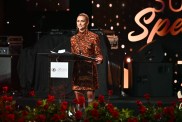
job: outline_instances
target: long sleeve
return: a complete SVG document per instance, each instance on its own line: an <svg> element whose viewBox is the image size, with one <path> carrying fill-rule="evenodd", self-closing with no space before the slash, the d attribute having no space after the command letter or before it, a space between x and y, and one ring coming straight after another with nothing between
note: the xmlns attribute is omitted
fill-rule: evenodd
<svg viewBox="0 0 182 122"><path fill-rule="evenodd" d="M103 55L101 51L100 42L99 36L96 36L96 39L94 43L95 49L95 56L98 57L102 58L103 60Z"/></svg>

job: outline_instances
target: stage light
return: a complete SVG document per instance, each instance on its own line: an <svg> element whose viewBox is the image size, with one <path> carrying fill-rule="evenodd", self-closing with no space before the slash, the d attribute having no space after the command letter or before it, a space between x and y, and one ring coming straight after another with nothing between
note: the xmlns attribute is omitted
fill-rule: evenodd
<svg viewBox="0 0 182 122"><path fill-rule="evenodd" d="M109 7L112 7L112 4L110 2Z"/></svg>
<svg viewBox="0 0 182 122"><path fill-rule="evenodd" d="M129 57L127 57L126 60L127 63L131 63L131 58Z"/></svg>
<svg viewBox="0 0 182 122"><path fill-rule="evenodd" d="M179 73L176 71L173 73L176 75Z"/></svg>
<svg viewBox="0 0 182 122"><path fill-rule="evenodd" d="M132 52L133 50L133 48L130 48L129 51Z"/></svg>
<svg viewBox="0 0 182 122"><path fill-rule="evenodd" d="M178 59L177 64L182 64L182 61L180 59L179 61Z"/></svg>
<svg viewBox="0 0 182 122"><path fill-rule="evenodd" d="M94 23L91 23L91 26L94 27Z"/></svg>
<svg viewBox="0 0 182 122"><path fill-rule="evenodd" d="M99 8L100 8L100 4L96 4L96 7Z"/></svg>
<svg viewBox="0 0 182 122"><path fill-rule="evenodd" d="M123 45L122 43L121 48L124 49L125 47L124 43Z"/></svg>
<svg viewBox="0 0 182 122"><path fill-rule="evenodd" d="M112 26L109 28L112 30L115 28Z"/></svg>
<svg viewBox="0 0 182 122"><path fill-rule="evenodd" d="M38 6L38 2L37 3L36 1L35 6Z"/></svg>
<svg viewBox="0 0 182 122"><path fill-rule="evenodd" d="M125 7L125 3L122 3L122 7Z"/></svg>
<svg viewBox="0 0 182 122"><path fill-rule="evenodd" d="M116 15L116 18L119 18L119 15Z"/></svg>
<svg viewBox="0 0 182 122"><path fill-rule="evenodd" d="M179 81L175 80L174 79L174 83L177 83Z"/></svg>
<svg viewBox="0 0 182 122"><path fill-rule="evenodd" d="M5 23L10 24L10 22L8 21Z"/></svg>
<svg viewBox="0 0 182 122"><path fill-rule="evenodd" d="M119 22L117 22L116 25L119 26Z"/></svg>
<svg viewBox="0 0 182 122"><path fill-rule="evenodd" d="M165 51L164 56L167 56L167 53Z"/></svg>

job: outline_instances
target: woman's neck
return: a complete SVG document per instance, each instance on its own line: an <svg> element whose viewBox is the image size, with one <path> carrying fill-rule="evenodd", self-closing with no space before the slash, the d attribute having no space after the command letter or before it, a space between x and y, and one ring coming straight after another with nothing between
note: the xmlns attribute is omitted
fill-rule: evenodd
<svg viewBox="0 0 182 122"><path fill-rule="evenodd" d="M80 33L85 33L89 30L85 29L83 30L79 30Z"/></svg>

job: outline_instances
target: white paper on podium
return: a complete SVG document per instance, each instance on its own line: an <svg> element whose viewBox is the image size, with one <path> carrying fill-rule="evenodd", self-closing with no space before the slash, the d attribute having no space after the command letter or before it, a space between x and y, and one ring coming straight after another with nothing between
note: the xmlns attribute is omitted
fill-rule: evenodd
<svg viewBox="0 0 182 122"><path fill-rule="evenodd" d="M53 78L68 78L68 62L49 62L51 63L50 68L50 77Z"/></svg>

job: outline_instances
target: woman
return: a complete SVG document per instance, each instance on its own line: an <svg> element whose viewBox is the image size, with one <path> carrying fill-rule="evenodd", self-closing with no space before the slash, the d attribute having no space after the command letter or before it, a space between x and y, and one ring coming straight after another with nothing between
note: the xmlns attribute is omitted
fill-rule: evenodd
<svg viewBox="0 0 182 122"><path fill-rule="evenodd" d="M71 37L71 52L75 54L81 55L87 57L91 57L95 59L96 60L92 63L87 61L86 62L80 61L76 61L74 65L73 74L73 78L72 89L73 89L77 100L79 100L79 96L83 96L85 92L87 94L88 102L89 103L93 101L94 99L94 92L98 87L97 65L98 64L102 63L103 59L103 56L101 51L100 44L99 36L96 34L88 30L89 20L88 14L82 13L80 14L79 14L76 21L77 29L77 33ZM81 73L79 72L86 73L92 72L92 77L82 78L81 77L79 73Z"/></svg>

